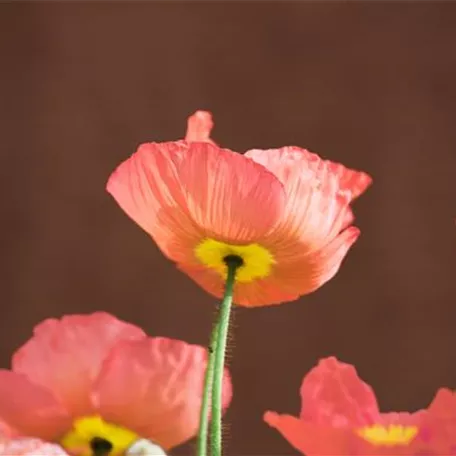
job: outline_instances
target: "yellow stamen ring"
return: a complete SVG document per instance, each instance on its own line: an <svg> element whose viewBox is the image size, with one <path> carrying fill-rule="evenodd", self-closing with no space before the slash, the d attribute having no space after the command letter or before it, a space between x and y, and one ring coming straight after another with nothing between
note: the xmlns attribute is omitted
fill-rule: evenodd
<svg viewBox="0 0 456 456"><path fill-rule="evenodd" d="M259 279L263 279L267 277L271 274L272 267L275 262L274 258L270 251L261 245L254 243L246 245L240 245L230 244L207 238L195 247L194 252L195 256L202 264L215 271L221 276L223 280L226 280L228 272L225 257L239 257L242 261L242 265L237 269L236 276L236 282L243 283L249 283Z"/></svg>
<svg viewBox="0 0 456 456"><path fill-rule="evenodd" d="M358 435L371 444L379 446L394 446L398 445L405 446L409 444L414 439L418 433L418 428L415 426L389 425L390 426L375 425L362 428L357 431Z"/></svg>
<svg viewBox="0 0 456 456"><path fill-rule="evenodd" d="M126 451L139 437L133 432L125 428L106 422L99 416L87 416L75 420L73 424L73 428L61 439L60 443L68 452L73 452L79 456L92 456L97 453L102 454L109 454L109 456L118 456L123 455Z"/></svg>

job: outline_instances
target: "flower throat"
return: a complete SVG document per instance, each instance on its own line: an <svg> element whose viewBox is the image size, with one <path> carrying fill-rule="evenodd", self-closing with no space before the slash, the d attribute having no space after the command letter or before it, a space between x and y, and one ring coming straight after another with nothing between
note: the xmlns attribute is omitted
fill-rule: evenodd
<svg viewBox="0 0 456 456"><path fill-rule="evenodd" d="M90 442L90 447L92 451L92 456L108 456L110 452L111 452L113 448L113 444L108 440L104 438L100 437L94 437Z"/></svg>

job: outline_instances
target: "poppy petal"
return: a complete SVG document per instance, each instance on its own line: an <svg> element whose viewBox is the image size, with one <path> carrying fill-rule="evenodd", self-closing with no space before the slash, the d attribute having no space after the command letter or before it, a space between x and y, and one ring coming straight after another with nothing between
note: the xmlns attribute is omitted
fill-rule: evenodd
<svg viewBox="0 0 456 456"><path fill-rule="evenodd" d="M207 353L203 347L188 344L182 341L158 337L144 339L140 341L123 342L117 345L106 360L93 389L93 396L104 418L133 430L140 435L158 444L166 450L184 442L196 434L198 429L204 379L207 361ZM225 407L229 404L232 393L228 372L225 378L223 403Z"/></svg>
<svg viewBox="0 0 456 456"><path fill-rule="evenodd" d="M284 244L284 240L297 240L303 244L297 251L295 246L290 246L292 250L304 253L317 250L325 245L339 233L353 218L349 205L351 198L351 192L341 189L338 177L332 174L319 172L314 165L306 160L294 160L290 162L283 157L285 165L274 171L282 182L284 186L287 198L284 214L280 222L275 228L271 236L271 242L279 245ZM315 155L318 164L324 163ZM281 161L276 162L279 166Z"/></svg>
<svg viewBox="0 0 456 456"><path fill-rule="evenodd" d="M277 286L280 286L284 291L293 292L299 296L303 296L315 291L334 277L339 270L341 265L349 250L359 237L360 233L358 228L351 226L336 237L320 250L303 255L300 251L306 252L306 245L301 243L290 244L282 249L277 249L276 257L277 263L274 268L273 272Z"/></svg>
<svg viewBox="0 0 456 456"><path fill-rule="evenodd" d="M30 435L45 439L51 440L59 436L63 431L71 426L71 420L64 408L50 391L38 385L33 383L24 375L5 370L0 370L0 419L17 431L24 435Z"/></svg>
<svg viewBox="0 0 456 456"><path fill-rule="evenodd" d="M282 435L292 446L303 454L310 456L338 456L354 454L350 452L351 446L351 431L340 429L336 429L304 421L289 415L283 415L269 411L264 414L264 420L272 427L278 430Z"/></svg>
<svg viewBox="0 0 456 456"><path fill-rule="evenodd" d="M273 274L265 279L260 279L247 283L236 282L234 290L233 302L237 305L248 307L258 307L283 303L296 300L300 297L296 290L291 287L287 287L287 283L283 281L281 277L276 278ZM217 298L222 298L224 291L225 284L220 275L205 267L184 265L180 264L179 269L193 279L198 285Z"/></svg>
<svg viewBox="0 0 456 456"><path fill-rule="evenodd" d="M372 182L372 178L366 173L348 168L341 164L320 158L318 155L307 150L294 146L288 146L282 148L265 150L253 149L246 152L246 155L264 166L276 175L285 185L289 185L288 181L295 168L299 167L307 178L312 177L317 178L321 181L327 180L329 176L337 177L338 187L341 191L350 193L350 200L353 200L365 192Z"/></svg>
<svg viewBox="0 0 456 456"><path fill-rule="evenodd" d="M456 393L447 388L440 388L437 392L428 409L430 413L443 418L456 418Z"/></svg>
<svg viewBox="0 0 456 456"><path fill-rule="evenodd" d="M419 436L418 443L423 442L433 449L435 454L456 454L456 393L446 388L440 388L437 392L426 413L423 414L422 421L422 431Z"/></svg>
<svg viewBox="0 0 456 456"><path fill-rule="evenodd" d="M301 419L311 421L316 424L336 427L349 426L358 427L373 424L381 419L376 398L372 388L359 378L354 366L340 362L334 357L330 357L321 360L304 378L300 391L302 402Z"/></svg>
<svg viewBox="0 0 456 456"><path fill-rule="evenodd" d="M214 124L213 122L211 113L204 111L196 111L193 115L188 118L187 127L187 131L185 139L186 142L208 142L214 144L214 143L210 138L210 134Z"/></svg>
<svg viewBox="0 0 456 456"><path fill-rule="evenodd" d="M269 277L246 283L239 282L235 283L233 302L238 305L248 307L258 307L279 304L296 300L301 296L313 292L332 278L338 271L349 249L359 236L360 232L357 227L349 227L321 250L308 255L299 255L300 244L296 243L293 250L289 245L287 250L278 251L275 264ZM222 298L224 291L224 282L220 275L204 267L179 264L178 267L204 289L217 298Z"/></svg>
<svg viewBox="0 0 456 456"><path fill-rule="evenodd" d="M140 328L120 320L102 311L88 315L68 315L59 320L55 319L47 319L35 327L33 337L15 352L12 360L13 370L26 375L36 383L51 390L60 402L75 416L80 416L91 412L93 408L89 395L92 381L98 374L102 362L114 345L122 340L136 339L145 337L144 333Z"/></svg>
<svg viewBox="0 0 456 456"><path fill-rule="evenodd" d="M201 239L201 234L193 223L188 213L178 174L178 163L182 161L188 152L189 145L183 141L163 143L149 143L140 145L136 153L119 165L109 178L106 188L126 214L151 236L165 255L176 262L182 257L184 261L189 255L188 251ZM182 252L182 244L190 246Z"/></svg>
<svg viewBox="0 0 456 456"><path fill-rule="evenodd" d="M127 214L149 233L167 256L177 262L193 261L195 243L207 237L213 237L220 241L246 243L256 240L270 230L282 213L285 202L283 187L277 178L263 167L239 154L203 142L195 143L175 142L177 143L148 144L141 146L133 156L121 164L108 180L107 189ZM186 252L183 256L182 249Z"/></svg>

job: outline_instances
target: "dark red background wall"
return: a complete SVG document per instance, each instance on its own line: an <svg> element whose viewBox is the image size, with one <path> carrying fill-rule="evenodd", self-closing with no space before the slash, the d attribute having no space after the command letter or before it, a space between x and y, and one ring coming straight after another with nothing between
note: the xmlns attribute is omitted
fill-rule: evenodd
<svg viewBox="0 0 456 456"><path fill-rule="evenodd" d="M361 375L375 387L384 410L425 407L439 385L456 386L456 196L454 179L456 168L456 3L448 2L212 2L105 2L3 3L0 8L1 92L0 114L1 258L1 300L0 363L6 367L15 348L29 337L33 325L45 317L103 309L145 327L151 334L170 336L205 345L214 314L215 301L167 262L147 236L124 215L103 189L109 173L142 142L183 138L187 116L197 109L212 110L216 122L215 141L236 150L296 144L373 174L374 186L356 204L357 223L363 233L336 278L315 294L282 306L251 310L237 309L233 329L231 361L235 395L227 417L230 427L227 454L257 456L295 454L285 441L261 422L264 409L295 413L299 410L298 388L302 377L320 357L332 354L357 366ZM175 453L190 455L189 445Z"/></svg>

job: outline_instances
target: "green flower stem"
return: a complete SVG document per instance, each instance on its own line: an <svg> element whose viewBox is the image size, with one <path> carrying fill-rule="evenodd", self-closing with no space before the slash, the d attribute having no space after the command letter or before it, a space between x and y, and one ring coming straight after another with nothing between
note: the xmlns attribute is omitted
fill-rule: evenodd
<svg viewBox="0 0 456 456"><path fill-rule="evenodd" d="M242 264L242 259L235 256L231 256L224 258L228 269L224 296L220 307L220 311L216 328L216 337L213 381L212 390L211 425L211 456L221 456L222 452L222 397L225 357L230 318L235 280L236 271Z"/></svg>
<svg viewBox="0 0 456 456"><path fill-rule="evenodd" d="M211 337L209 348L209 353L205 376L203 393L200 416L200 422L197 443L197 456L207 456L207 439L208 435L209 413L211 398L212 387L214 375L215 350L218 334L218 321L214 326Z"/></svg>

